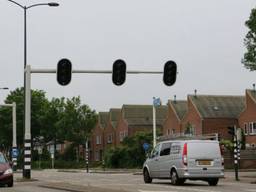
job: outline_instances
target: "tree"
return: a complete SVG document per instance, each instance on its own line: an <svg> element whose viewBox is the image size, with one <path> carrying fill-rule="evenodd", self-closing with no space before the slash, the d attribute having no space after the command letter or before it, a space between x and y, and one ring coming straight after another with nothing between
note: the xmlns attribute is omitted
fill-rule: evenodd
<svg viewBox="0 0 256 192"><path fill-rule="evenodd" d="M245 22L245 24L249 29L248 34L247 32L246 36L244 40L244 43L246 47L247 51L244 55L242 62L247 69L252 70L250 71L256 70L256 8L254 9L252 9L249 19Z"/></svg>
<svg viewBox="0 0 256 192"><path fill-rule="evenodd" d="M110 167L119 168L137 167L141 167L146 158L146 154L143 148L143 144L146 143L150 144L150 148L149 151L151 150L152 146L152 144L153 136L151 132L137 132L134 136L130 137L125 137L121 146L114 148L109 148L104 155L105 163L106 161L106 166Z"/></svg>
<svg viewBox="0 0 256 192"><path fill-rule="evenodd" d="M45 96L45 92L41 90L31 90L31 133L32 139L40 135L40 130L43 129L44 122L42 121L45 114L45 109L48 105L48 101L46 97ZM18 88L15 90L10 92L5 101L6 105L11 103L16 102L16 107L17 105L16 111L17 117L16 115L17 123L17 142L18 146L22 146L24 139L24 99L23 94L24 96L23 88ZM0 143L2 143L6 146L11 147L12 145L12 109L10 108L3 107L1 108L0 109Z"/></svg>
<svg viewBox="0 0 256 192"><path fill-rule="evenodd" d="M85 144L85 140L87 136L88 137L96 123L97 118L96 113L95 111L90 109L88 105L83 105L82 106L80 97L74 97L70 99L66 99L64 110L59 121L58 122L58 126L60 130L61 139L63 140L67 140L73 143L73 147L74 145L77 149L78 153L79 145ZM78 154L77 155L77 160L79 159Z"/></svg>

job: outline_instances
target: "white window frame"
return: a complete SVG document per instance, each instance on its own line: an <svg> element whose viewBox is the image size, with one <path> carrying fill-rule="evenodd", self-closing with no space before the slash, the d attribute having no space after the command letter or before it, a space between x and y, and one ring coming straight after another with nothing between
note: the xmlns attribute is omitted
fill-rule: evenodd
<svg viewBox="0 0 256 192"><path fill-rule="evenodd" d="M249 122L249 135L253 135L254 134L253 131L253 122Z"/></svg>
<svg viewBox="0 0 256 192"><path fill-rule="evenodd" d="M102 136L98 135L96 137L96 144L99 145L101 144L101 137Z"/></svg>
<svg viewBox="0 0 256 192"><path fill-rule="evenodd" d="M170 135L170 129L167 129L167 135Z"/></svg>
<svg viewBox="0 0 256 192"><path fill-rule="evenodd" d="M253 135L256 135L256 122L253 122L252 129Z"/></svg>

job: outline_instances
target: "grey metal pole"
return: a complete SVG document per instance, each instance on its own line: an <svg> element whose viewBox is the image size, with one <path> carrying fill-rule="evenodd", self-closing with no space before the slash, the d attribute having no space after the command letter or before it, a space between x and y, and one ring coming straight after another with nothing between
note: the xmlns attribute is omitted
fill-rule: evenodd
<svg viewBox="0 0 256 192"><path fill-rule="evenodd" d="M153 147L157 146L156 145L156 113L155 106L153 103Z"/></svg>
<svg viewBox="0 0 256 192"><path fill-rule="evenodd" d="M86 170L88 174L89 170L89 160L88 157L89 159L88 154L88 138L86 138Z"/></svg>
<svg viewBox="0 0 256 192"><path fill-rule="evenodd" d="M238 170L239 169L238 164L237 149L237 139L236 126L234 126L234 135L235 133L234 138L234 160L235 174L236 181L239 181Z"/></svg>
<svg viewBox="0 0 256 192"><path fill-rule="evenodd" d="M23 111L24 109L23 124L23 133L27 134L26 133L26 75L27 75L25 71L26 71L27 61L27 10L26 6L23 7L24 11L24 85L23 89L24 93L23 98L24 96L24 106ZM24 161L23 174L23 178L29 178L30 180L30 172L29 174L27 170L26 172L25 166L28 168L29 167L25 165L28 164ZM25 156L29 156L26 154L25 155L26 149L27 142L28 142L32 143L30 141L26 141L26 137L25 135L24 146L25 144L24 153L24 159L25 161Z"/></svg>
<svg viewBox="0 0 256 192"><path fill-rule="evenodd" d="M25 143L24 158L24 162L23 177L29 179L31 178L31 69L29 65L27 65L26 68L25 72L26 78L26 91L25 89L26 96L25 101L26 105L25 106Z"/></svg>
<svg viewBox="0 0 256 192"><path fill-rule="evenodd" d="M12 110L13 126L13 146L12 144L13 150L17 150L17 141L16 126L16 104L17 103L13 102L12 106ZM16 171L17 165L17 157L12 157L13 166L13 170Z"/></svg>

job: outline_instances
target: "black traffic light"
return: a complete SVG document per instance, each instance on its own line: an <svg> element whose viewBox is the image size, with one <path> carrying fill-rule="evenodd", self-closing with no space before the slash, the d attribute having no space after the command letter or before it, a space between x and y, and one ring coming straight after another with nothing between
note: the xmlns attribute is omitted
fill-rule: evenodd
<svg viewBox="0 0 256 192"><path fill-rule="evenodd" d="M115 61L113 65L112 78L113 83L118 86L122 85L125 82L126 78L126 65L125 61L124 61L120 59L119 59Z"/></svg>
<svg viewBox="0 0 256 192"><path fill-rule="evenodd" d="M70 83L72 75L72 66L71 62L67 59L62 59L58 62L57 67L57 80L60 85L64 86Z"/></svg>
<svg viewBox="0 0 256 192"><path fill-rule="evenodd" d="M228 133L233 136L235 135L235 130L233 126L228 126Z"/></svg>
<svg viewBox="0 0 256 192"><path fill-rule="evenodd" d="M176 81L177 68L177 64L173 61L167 61L165 64L164 69L163 80L164 84L168 86L172 86Z"/></svg>

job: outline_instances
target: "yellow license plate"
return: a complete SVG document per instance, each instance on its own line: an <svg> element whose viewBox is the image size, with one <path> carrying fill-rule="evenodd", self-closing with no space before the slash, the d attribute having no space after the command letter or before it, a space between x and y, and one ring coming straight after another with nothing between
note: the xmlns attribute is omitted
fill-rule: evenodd
<svg viewBox="0 0 256 192"><path fill-rule="evenodd" d="M211 161L209 160L199 160L198 163L198 165L209 165L210 166L211 165Z"/></svg>

